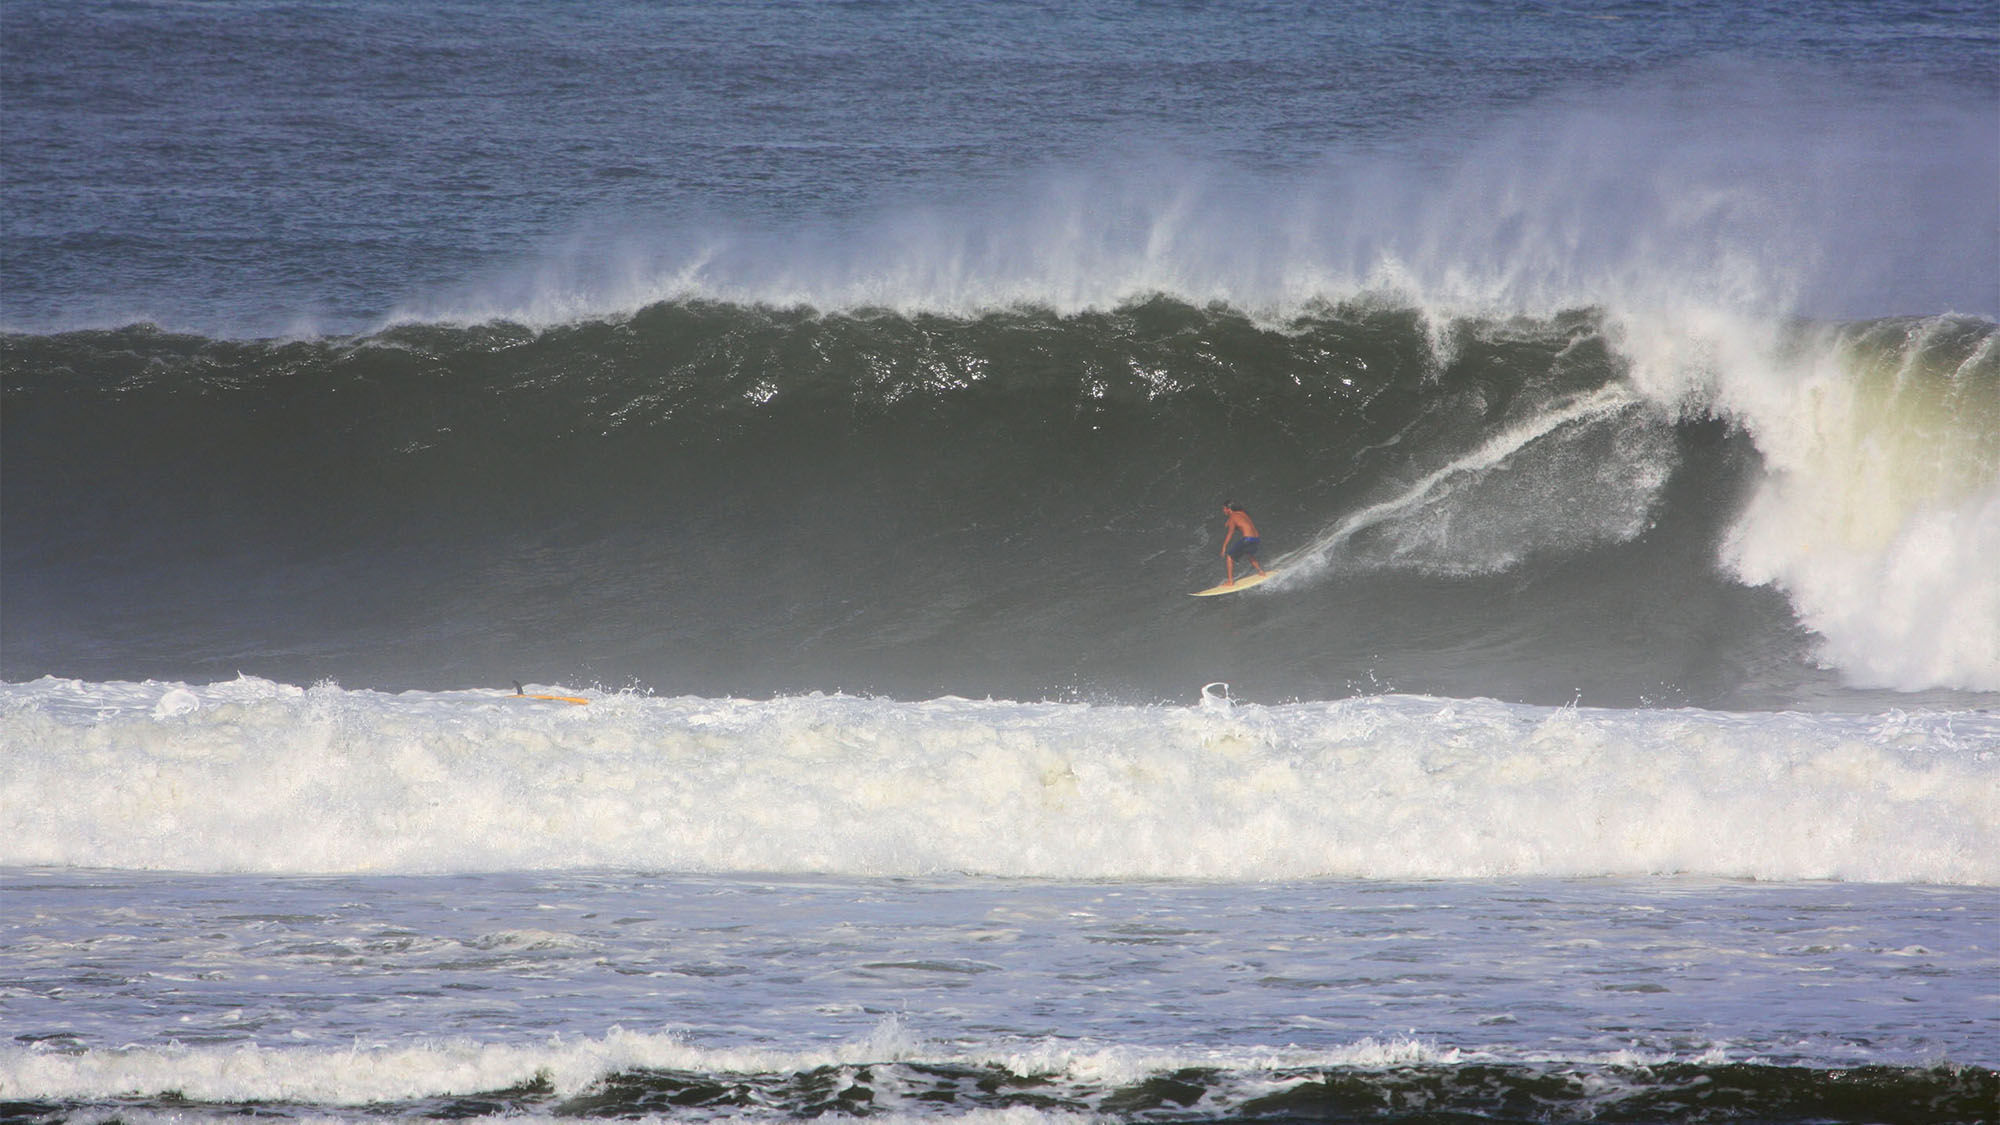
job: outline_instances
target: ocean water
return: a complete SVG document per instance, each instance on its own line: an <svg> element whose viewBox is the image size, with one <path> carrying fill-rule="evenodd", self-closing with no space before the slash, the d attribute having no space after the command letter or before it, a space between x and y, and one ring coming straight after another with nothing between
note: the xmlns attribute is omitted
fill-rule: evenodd
<svg viewBox="0 0 2000 1125"><path fill-rule="evenodd" d="M450 1118L1946 1122L2000 1120L2000 333L2000 6L1968 4L637 3L9 3L0 37L0 1115L30 1121ZM1277 580L1228 599L1185 597L1218 579L1222 503L1252 511Z"/></svg>

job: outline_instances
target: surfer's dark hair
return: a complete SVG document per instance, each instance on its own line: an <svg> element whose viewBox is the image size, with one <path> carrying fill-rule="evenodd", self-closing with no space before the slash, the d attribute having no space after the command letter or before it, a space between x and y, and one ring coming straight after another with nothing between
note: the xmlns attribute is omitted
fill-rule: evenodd
<svg viewBox="0 0 2000 1125"><path fill-rule="evenodd" d="M1235 501L1226 501L1224 507L1229 510L1236 511L1241 511L1242 509Z"/></svg>

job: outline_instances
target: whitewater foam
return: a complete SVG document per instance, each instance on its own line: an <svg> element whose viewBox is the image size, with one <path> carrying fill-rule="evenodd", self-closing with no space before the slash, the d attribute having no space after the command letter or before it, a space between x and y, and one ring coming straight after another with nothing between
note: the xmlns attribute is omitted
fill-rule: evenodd
<svg viewBox="0 0 2000 1125"><path fill-rule="evenodd" d="M176 1046L58 1053L11 1047L0 1049L0 1091L14 1098L61 1099L174 1092L197 1101L229 1103L265 1101L352 1105L500 1091L545 1082L557 1097L574 1097L611 1074L639 1069L726 1075L786 1074L832 1067L908 1062L984 1067L1080 1084L1118 1086L1192 1066L1261 1071L1336 1066L1374 1067L1456 1063L1470 1053L1410 1039L1363 1039L1343 1049L1161 1049L1056 1041L998 1045L968 1054L914 1036L893 1016L865 1037L806 1050L703 1047L678 1034L641 1032L615 1027L601 1036L506 1044L462 1040L391 1046L357 1043L341 1049L261 1047L247 1044L221 1048Z"/></svg>
<svg viewBox="0 0 2000 1125"><path fill-rule="evenodd" d="M1368 1036L1338 1047L1140 1047L1070 1039L999 1042L969 1049L912 1035L896 1017L886 1017L869 1035L808 1049L723 1048L692 1045L682 1035L611 1028L601 1036L557 1037L544 1042L500 1043L454 1040L392 1045L356 1043L344 1049L168 1046L58 1053L20 1047L0 1047L0 1095L45 1101L161 1096L226 1106L254 1103L339 1106L381 1106L438 1098L506 1095L521 1090L564 1100L604 1094L606 1083L652 1075L772 1083L812 1073L869 1080L871 1106L892 1121L902 1109L928 1119L925 1102L905 1095L932 1091L947 1073L971 1082L1005 1075L1060 1097L1092 1100L1166 1076L1203 1075L1205 1097L1218 1104L1237 1104L1327 1079L1329 1071L1402 1074L1467 1066L1522 1068L1566 1074L1588 1100L1605 1104L1644 1090L1653 1070L1761 1065L1761 1060L1720 1043L1691 1043L1686 1050L1551 1051L1448 1045L1409 1035ZM959 1120L1097 1120L1054 1108L971 1108Z"/></svg>
<svg viewBox="0 0 2000 1125"><path fill-rule="evenodd" d="M1742 581L1782 588L1805 624L1822 637L1821 658L1856 686L2000 691L2000 569L1991 564L2000 548L2000 335L1990 323L1945 316L1838 326L1793 328L1704 310L1622 317L1614 329L1633 362L1633 383L1670 410L1710 412L1744 427L1764 458L1765 474L1721 545L1719 563Z"/></svg>
<svg viewBox="0 0 2000 1125"><path fill-rule="evenodd" d="M684 871L1262 880L1322 877L1415 878L1682 873L1758 878L2000 884L2000 717L1974 712L1855 716L1530 708L1489 702L1382 696L1327 704L1127 707L941 699L920 703L821 695L761 701L610 696L583 707L525 702L492 693L403 694L296 688L248 679L205 687L40 680L0 691L10 752L0 766L0 863L226 872L423 872L610 867Z"/></svg>

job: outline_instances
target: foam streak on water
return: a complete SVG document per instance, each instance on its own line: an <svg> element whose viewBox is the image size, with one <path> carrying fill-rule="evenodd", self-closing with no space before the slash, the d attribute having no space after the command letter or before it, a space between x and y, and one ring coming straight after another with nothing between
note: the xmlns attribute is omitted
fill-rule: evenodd
<svg viewBox="0 0 2000 1125"><path fill-rule="evenodd" d="M1830 1096L1861 1107L1878 1081L1891 1096L1973 1106L1992 1083L1991 896L1977 889L1610 879L1222 884L682 876L605 872L409 877L207 876L10 869L0 887L6 952L0 977L15 1041L0 1047L0 1095L49 1108L169 1109L201 1119L247 1101L344 1118L372 1114L620 1114L809 1116L864 1106L930 1117L977 1110L1144 1119L1169 1108L1212 1120L1286 1097L1306 1119L1351 1120L1313 1103L1322 1087L1359 1118L1420 1095L1470 1114L1499 1114L1526 1092L1562 1121L1647 1106L1669 1117L1715 1104L1760 1106L1779 1119Z"/></svg>

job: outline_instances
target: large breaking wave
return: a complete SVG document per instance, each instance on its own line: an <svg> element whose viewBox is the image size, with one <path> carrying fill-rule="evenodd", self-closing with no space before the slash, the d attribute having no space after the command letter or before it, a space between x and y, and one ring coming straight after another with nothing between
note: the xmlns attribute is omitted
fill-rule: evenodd
<svg viewBox="0 0 2000 1125"><path fill-rule="evenodd" d="M556 328L408 326L358 338L229 342L140 329L5 339L7 677L219 679L244 671L286 681L456 688L534 676L730 695L841 689L894 694L1162 699L1217 678L1261 698L1325 698L1383 688L1540 701L1785 706L1845 687L2000 691L2000 573L1985 563L2000 533L2000 355L1992 322L1945 316L1773 327L1762 321L1645 319L1586 309L1542 318L1446 318L1387 302L1330 307L1278 323L1158 298L1100 313L1014 310L970 317L681 303ZM1288 580L1213 617L1179 595L1213 580L1219 503L1249 504Z"/></svg>

